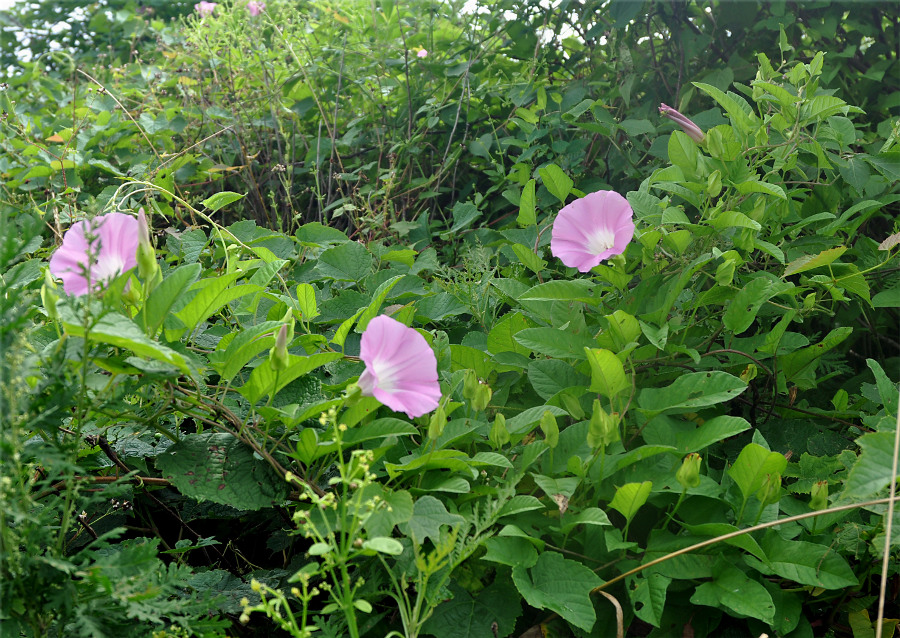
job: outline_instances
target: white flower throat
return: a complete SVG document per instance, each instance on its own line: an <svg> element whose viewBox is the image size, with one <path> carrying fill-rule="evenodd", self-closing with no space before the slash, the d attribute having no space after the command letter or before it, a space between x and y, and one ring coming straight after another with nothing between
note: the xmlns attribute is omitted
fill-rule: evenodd
<svg viewBox="0 0 900 638"><path fill-rule="evenodd" d="M612 248L614 245L615 238L613 230L608 228L601 228L594 231L588 239L587 246L590 252L598 255Z"/></svg>

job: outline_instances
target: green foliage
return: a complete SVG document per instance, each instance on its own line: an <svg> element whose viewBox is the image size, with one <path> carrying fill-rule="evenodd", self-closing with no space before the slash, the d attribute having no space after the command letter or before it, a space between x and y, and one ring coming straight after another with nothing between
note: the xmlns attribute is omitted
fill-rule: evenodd
<svg viewBox="0 0 900 638"><path fill-rule="evenodd" d="M294 3L272 0L258 17L242 3L221 3L205 18L183 5L93 13L58 40L66 51L51 55L48 40L30 45L37 59L18 62L0 99L0 278L3 437L2 628L28 635L206 635L287 633L294 636L614 635L618 624L652 635L811 635L823 623L865 635L874 620L883 552L898 552L897 532L887 539L883 499L892 483L897 411L897 153L896 25L874 5L786 5L600 2L575 3L503 2L467 14L459 2ZM142 208L151 217L161 282L131 272L86 298L67 298L42 272L53 246L41 223L58 234L82 216ZM435 412L412 420L359 393L361 334L379 313L416 328L435 351L442 398ZM553 216L567 201L612 186L628 197L637 231L626 251L584 274L562 266L549 249ZM706 136L698 143L657 116L660 101L691 114ZM4 20L51 18L50 6L17 9ZM115 43L100 52L82 45L85 27Z"/></svg>

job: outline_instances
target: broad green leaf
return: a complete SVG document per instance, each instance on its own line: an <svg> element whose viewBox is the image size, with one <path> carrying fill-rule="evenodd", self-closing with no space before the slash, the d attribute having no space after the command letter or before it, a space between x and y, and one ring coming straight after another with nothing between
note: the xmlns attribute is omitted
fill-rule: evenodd
<svg viewBox="0 0 900 638"><path fill-rule="evenodd" d="M551 327L540 327L521 330L514 335L514 339L520 344L532 351L553 357L581 359L585 359L585 349L594 345L594 341L589 336Z"/></svg>
<svg viewBox="0 0 900 638"><path fill-rule="evenodd" d="M519 301L578 301L591 304L597 302L596 289L596 284L586 279L577 279L573 280L554 280L539 284L527 290L518 296Z"/></svg>
<svg viewBox="0 0 900 638"><path fill-rule="evenodd" d="M536 393L544 400L548 400L563 390L576 386L585 387L590 384L590 380L566 362L558 359L538 359L533 361L528 365L527 376Z"/></svg>
<svg viewBox="0 0 900 638"><path fill-rule="evenodd" d="M696 178L698 171L698 165L701 160L699 151L696 145L684 132L675 130L670 136L668 143L668 153L670 162L681 169L685 175L692 178Z"/></svg>
<svg viewBox="0 0 900 638"><path fill-rule="evenodd" d="M228 191L222 191L224 192L217 193L206 199L201 203L208 209L214 212L244 197L246 195Z"/></svg>
<svg viewBox="0 0 900 638"><path fill-rule="evenodd" d="M514 340L514 335L521 330L534 326L533 322L523 315L517 312L509 312L502 317L494 325L487 337L487 351L494 354L502 352L515 352L527 356L531 351Z"/></svg>
<svg viewBox="0 0 900 638"><path fill-rule="evenodd" d="M782 187L774 184L753 180L737 183L735 187L740 194L745 195L752 193L760 193L773 195L783 200L787 200L787 197Z"/></svg>
<svg viewBox="0 0 900 638"><path fill-rule="evenodd" d="M725 523L706 523L694 525L690 525L682 523L685 529L698 536L705 536L714 537L723 536L738 531L739 528L733 525ZM722 542L742 549L762 560L766 559L765 554L755 539L749 534L744 534L733 537Z"/></svg>
<svg viewBox="0 0 900 638"><path fill-rule="evenodd" d="M590 391L599 393L611 400L624 391L631 388L631 382L626 375L623 364L615 354L608 350L592 348L585 348L585 353L591 368L591 382Z"/></svg>
<svg viewBox="0 0 900 638"><path fill-rule="evenodd" d="M344 320L336 331L334 336L330 341L342 349L343 349L346 338L358 318L365 310L365 308L359 308L353 315Z"/></svg>
<svg viewBox="0 0 900 638"><path fill-rule="evenodd" d="M231 435L223 433L188 434L156 458L157 465L164 477L186 496L201 501L207 500L245 510L257 510L282 504L288 495L288 485L277 472L264 461L256 457L253 449Z"/></svg>
<svg viewBox="0 0 900 638"><path fill-rule="evenodd" d="M468 312L469 308L458 300L457 297L447 292L439 292L439 293L423 297L416 301L416 314L421 316L432 322L438 322L450 316L456 316Z"/></svg>
<svg viewBox="0 0 900 638"><path fill-rule="evenodd" d="M618 488L615 495L610 503L610 507L621 513L629 524L638 511L646 502L651 492L653 482L647 481L640 483L628 483Z"/></svg>
<svg viewBox="0 0 900 638"><path fill-rule="evenodd" d="M362 548L385 554L397 556L403 553L403 546L397 539L386 537L375 537L364 540Z"/></svg>
<svg viewBox="0 0 900 638"><path fill-rule="evenodd" d="M897 415L898 409L898 402L900 402L900 394L898 394L898 385L890 380L880 364L875 359L867 359L866 362L875 377L878 390L883 406L889 415Z"/></svg>
<svg viewBox="0 0 900 638"><path fill-rule="evenodd" d="M766 575L775 574L798 584L834 590L858 586L859 582L844 558L832 547L811 542L787 540L781 537L777 532L770 530L760 543L768 561L760 561L747 555L744 559L746 563Z"/></svg>
<svg viewBox="0 0 900 638"><path fill-rule="evenodd" d="M544 184L550 193L556 197L564 205L567 198L570 193L574 183L556 164L550 164L545 167L539 169L538 172Z"/></svg>
<svg viewBox="0 0 900 638"><path fill-rule="evenodd" d="M701 408L730 401L747 389L747 384L737 377L723 371L712 371L683 374L670 385L662 388L644 388L638 395L638 407L649 415L683 413L696 411Z"/></svg>
<svg viewBox="0 0 900 638"><path fill-rule="evenodd" d="M315 294L315 290L311 284L306 283L302 283L297 285L297 295L298 305L304 321L310 321L319 315Z"/></svg>
<svg viewBox="0 0 900 638"><path fill-rule="evenodd" d="M858 460L850 471L841 494L841 499L852 501L868 499L878 494L889 486L891 481L894 451L894 432L875 432L865 434L857 439L856 443L862 450Z"/></svg>
<svg viewBox="0 0 900 638"><path fill-rule="evenodd" d="M811 98L807 101L801 103L800 110L800 120L803 122L814 119L818 121L822 121L832 116L842 112L848 106L846 102L834 96L819 95Z"/></svg>
<svg viewBox="0 0 900 638"><path fill-rule="evenodd" d="M90 325L86 340L95 343L100 343L128 350L140 357L145 357L173 365L186 375L196 376L197 372L185 356L149 338L134 321L116 313L107 313ZM82 319L75 316L68 304L59 303L58 307L64 331L74 337L86 337Z"/></svg>
<svg viewBox="0 0 900 638"><path fill-rule="evenodd" d="M291 354L288 355L288 367L278 372L272 369L270 362L266 360L254 369L247 383L238 390L247 400L254 404L264 396L277 394L282 388L295 379L327 363L341 359L343 355L335 352L322 352L303 357Z"/></svg>
<svg viewBox="0 0 900 638"><path fill-rule="evenodd" d="M568 413L564 410L556 406L547 405L537 406L524 410L514 417L507 420L507 428L510 434L525 434L531 431L535 425L537 425L546 411L550 412L556 417L566 416Z"/></svg>
<svg viewBox="0 0 900 638"><path fill-rule="evenodd" d="M536 474L532 474L533 479L539 488L548 496L553 497L557 495L562 495L568 499L572 496L580 483L581 479L577 477L562 477L558 478Z"/></svg>
<svg viewBox="0 0 900 638"><path fill-rule="evenodd" d="M562 527L560 531L566 535L570 530L579 525L586 525L606 527L612 526L612 523L604 511L596 507L589 507L575 514L569 514L564 518Z"/></svg>
<svg viewBox="0 0 900 638"><path fill-rule="evenodd" d="M442 502L432 496L427 495L421 497L415 502L412 518L400 527L405 529L414 542L421 543L428 539L435 543L439 543L441 538L441 527L446 526L452 529L464 524L465 520L462 516L455 514L450 514Z"/></svg>
<svg viewBox="0 0 900 638"><path fill-rule="evenodd" d="M704 422L696 428L685 433L679 433L677 437L677 448L684 454L700 451L717 442L736 435L749 429L751 425L745 418L726 415L719 415Z"/></svg>
<svg viewBox="0 0 900 638"><path fill-rule="evenodd" d="M149 335L155 336L170 310L188 286L195 282L201 271L200 264L186 264L171 271L153 291L148 298L137 319L145 328Z"/></svg>
<svg viewBox="0 0 900 638"><path fill-rule="evenodd" d="M764 273L740 288L730 303L723 318L724 326L737 335L747 330L756 318L757 314L764 303L773 297L794 288L794 284L767 277Z"/></svg>
<svg viewBox="0 0 900 638"><path fill-rule="evenodd" d="M175 315L181 322L186 327L178 332L190 334L198 325L230 302L244 295L253 293L262 290L261 286L245 284L229 288L243 273L235 272L218 277L202 279L191 286L188 290L198 290L197 294L180 310Z"/></svg>
<svg viewBox="0 0 900 638"><path fill-rule="evenodd" d="M389 279L381 284L376 291L372 300L360 316L354 331L361 334L368 325L369 321L377 315L384 301L391 290L403 277L403 275L398 275Z"/></svg>
<svg viewBox="0 0 900 638"><path fill-rule="evenodd" d="M529 511L546 509L545 504L535 497L528 495L516 495L504 504L497 516L509 516L520 513Z"/></svg>
<svg viewBox="0 0 900 638"><path fill-rule="evenodd" d="M547 266L547 262L534 253L533 250L521 244L516 243L509 246L515 254L518 260L530 270L536 274L538 274Z"/></svg>
<svg viewBox="0 0 900 638"><path fill-rule="evenodd" d="M481 559L510 566L521 566L528 569L537 563L538 554L532 542L525 538L517 536L496 536L485 540L486 553Z"/></svg>
<svg viewBox="0 0 900 638"><path fill-rule="evenodd" d="M590 596L590 591L604 583L594 572L579 562L563 558L559 553L547 551L540 555L536 564L530 570L518 565L513 568L513 581L519 592L528 604L538 609L547 609L558 614L569 623L585 631L590 631L596 620L595 610Z"/></svg>
<svg viewBox="0 0 900 638"><path fill-rule="evenodd" d="M373 266L373 257L364 246L356 242L350 241L328 249L321 253L315 267L323 276L340 281L358 282L372 272Z"/></svg>
<svg viewBox="0 0 900 638"><path fill-rule="evenodd" d="M727 94L712 85L697 82L693 82L694 86L699 88L715 100L727 113L736 127L741 133L746 134L750 132L755 126L755 122L756 118L745 112L740 104L731 93Z"/></svg>
<svg viewBox="0 0 900 638"><path fill-rule="evenodd" d="M251 360L260 353L273 347L275 342L275 332L281 325L281 321L268 321L246 329L238 333L229 341L222 340L209 358L211 363L223 382L230 382L239 371Z"/></svg>
<svg viewBox="0 0 900 638"><path fill-rule="evenodd" d="M700 584L690 599L691 603L722 609L733 612L740 616L752 617L771 624L774 618L775 606L770 595L763 585L749 577L740 570L720 560L717 564L714 581Z"/></svg>
<svg viewBox="0 0 900 638"><path fill-rule="evenodd" d="M644 577L640 576L632 576L627 579L627 591L636 615L640 619L656 627L660 627L660 621L665 606L667 589L672 579L657 572L651 572Z"/></svg>
<svg viewBox="0 0 900 638"><path fill-rule="evenodd" d="M791 381L796 377L809 365L824 354L844 341L853 331L853 327L841 327L833 330L819 343L787 354L779 359L786 380Z"/></svg>
<svg viewBox="0 0 900 638"><path fill-rule="evenodd" d="M512 635L517 619L522 614L520 598L508 578L497 579L490 585L473 596L454 580L450 580L448 597L436 607L433 613L422 626L423 633L438 638L492 638Z"/></svg>
<svg viewBox="0 0 900 638"><path fill-rule="evenodd" d="M412 423L391 417L384 417L359 426L348 429L344 434L342 439L345 446L352 446L365 441L393 436L409 436L418 434L418 430Z"/></svg>
<svg viewBox="0 0 900 638"><path fill-rule="evenodd" d="M770 451L755 443L749 443L742 450L732 467L727 470L728 473L738 486L745 500L758 491L769 475L783 474L787 465L787 460L782 454Z"/></svg>
<svg viewBox="0 0 900 638"><path fill-rule="evenodd" d="M405 473L422 470L437 469L450 472L474 472L468 462L468 457L465 452L449 449L440 449L426 452L419 456L406 457L399 463L385 463L385 468L392 479Z"/></svg>
<svg viewBox="0 0 900 638"><path fill-rule="evenodd" d="M531 178L523 188L519 204L519 212L517 218L517 223L523 227L531 226L536 224L535 200L535 179Z"/></svg>
<svg viewBox="0 0 900 638"><path fill-rule="evenodd" d="M785 277L803 272L827 265L833 262L846 252L847 248L842 246L825 250L815 255L806 255L796 259L787 266L783 276Z"/></svg>

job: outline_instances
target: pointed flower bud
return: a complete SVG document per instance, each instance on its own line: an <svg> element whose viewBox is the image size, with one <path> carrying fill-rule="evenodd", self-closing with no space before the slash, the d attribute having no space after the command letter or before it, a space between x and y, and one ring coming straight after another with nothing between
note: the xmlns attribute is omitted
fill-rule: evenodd
<svg viewBox="0 0 900 638"><path fill-rule="evenodd" d="M828 481L820 481L813 484L810 494L812 495L809 504L811 509L817 511L825 509L828 507Z"/></svg>
<svg viewBox="0 0 900 638"><path fill-rule="evenodd" d="M548 410L544 412L540 422L540 427L544 435L546 443L551 449L557 447L559 440L559 430L556 419L552 412Z"/></svg>
<svg viewBox="0 0 900 638"><path fill-rule="evenodd" d="M698 453L690 453L684 459L682 465L676 472L676 480L685 489L697 487L700 483L700 470L702 458Z"/></svg>
<svg viewBox="0 0 900 638"><path fill-rule="evenodd" d="M288 325L283 323L277 334L275 346L270 349L269 358L270 363L273 369L277 371L283 370L288 367L288 354L287 350L288 338Z"/></svg>
<svg viewBox="0 0 900 638"><path fill-rule="evenodd" d="M478 412L483 411L490 403L492 396L492 390L488 384L479 382L476 387L475 394L470 403L471 407Z"/></svg>
<svg viewBox="0 0 900 638"><path fill-rule="evenodd" d="M659 113L677 123L688 136L697 143L703 142L705 138L705 134L695 123L675 109L661 102L659 109Z"/></svg>
<svg viewBox="0 0 900 638"><path fill-rule="evenodd" d="M294 337L294 332L295 322L293 318L293 311L289 307L282 319L282 323L287 326L287 343L292 342Z"/></svg>
<svg viewBox="0 0 900 638"><path fill-rule="evenodd" d="M506 426L506 420L504 414L498 413L489 434L489 439L492 445L495 449L499 449L504 445L509 442L510 438L509 432Z"/></svg>
<svg viewBox="0 0 900 638"><path fill-rule="evenodd" d="M473 399L477 391L478 383L477 375L473 369L466 369L463 382L463 389L462 393L464 398L467 400Z"/></svg>
<svg viewBox="0 0 900 638"><path fill-rule="evenodd" d="M428 430L428 438L433 441L440 437L447 423L447 416L443 406L440 402L438 406L430 418Z"/></svg>
<svg viewBox="0 0 900 638"><path fill-rule="evenodd" d="M142 207L138 213L138 244L136 254L136 259L140 278L144 281L149 292L161 282L162 278L160 267L156 260L155 251L151 242L148 221Z"/></svg>
<svg viewBox="0 0 900 638"><path fill-rule="evenodd" d="M44 283L41 289L41 298L48 318L55 321L59 319L59 313L57 307L57 301L59 297L57 290L57 286L48 268L44 273Z"/></svg>

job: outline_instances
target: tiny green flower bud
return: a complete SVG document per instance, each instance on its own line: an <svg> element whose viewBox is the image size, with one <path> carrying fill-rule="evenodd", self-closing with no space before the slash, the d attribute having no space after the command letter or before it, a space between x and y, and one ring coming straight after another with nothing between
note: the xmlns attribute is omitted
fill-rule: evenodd
<svg viewBox="0 0 900 638"><path fill-rule="evenodd" d="M700 483L700 470L702 458L698 453L690 453L684 459L682 465L676 472L676 479L685 489L697 487Z"/></svg>
<svg viewBox="0 0 900 638"><path fill-rule="evenodd" d="M540 427L544 435L546 443L551 449L557 447L559 440L559 428L555 416L548 410L543 413L540 423Z"/></svg>
<svg viewBox="0 0 900 638"><path fill-rule="evenodd" d="M758 499L764 506L776 503L780 500L781 494L781 476L779 472L772 474L767 474L766 478L756 495Z"/></svg>
<svg viewBox="0 0 900 638"><path fill-rule="evenodd" d="M810 494L812 495L809 504L811 509L817 511L825 509L828 507L828 481L820 481L813 484Z"/></svg>
<svg viewBox="0 0 900 638"><path fill-rule="evenodd" d="M289 343L293 341L294 335L295 322L293 316L293 310L289 307L281 321L288 326L287 341Z"/></svg>
<svg viewBox="0 0 900 638"><path fill-rule="evenodd" d="M269 360L273 370L280 371L287 368L289 362L287 348L288 341L287 337L288 331L288 326L283 323L277 334L275 346L269 350Z"/></svg>
<svg viewBox="0 0 900 638"><path fill-rule="evenodd" d="M443 404L439 404L437 408L430 418L428 430L428 438L433 441L440 437L447 423L447 416Z"/></svg>
<svg viewBox="0 0 900 638"><path fill-rule="evenodd" d="M495 449L499 449L504 445L509 442L510 438L509 432L506 426L506 420L504 414L498 413L489 434L489 439L492 445Z"/></svg>

